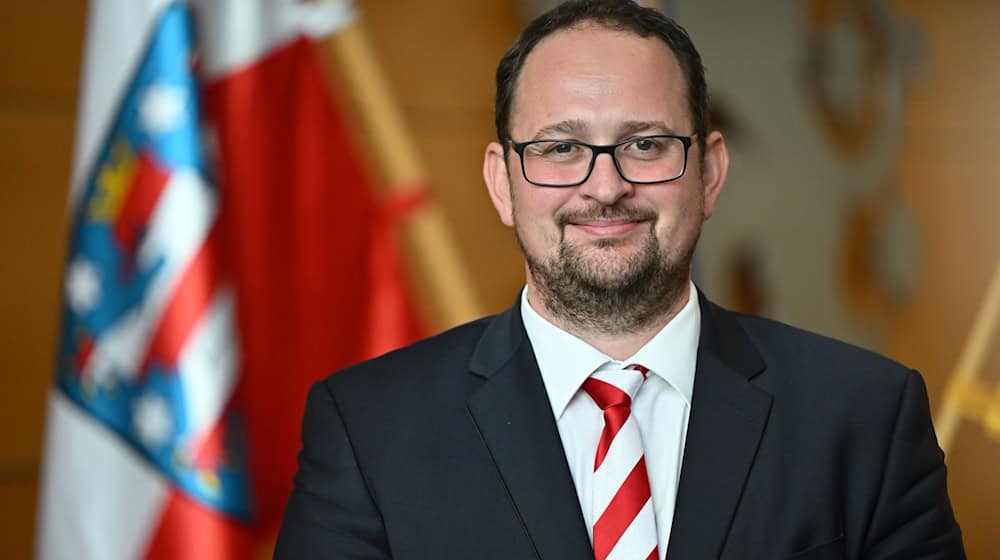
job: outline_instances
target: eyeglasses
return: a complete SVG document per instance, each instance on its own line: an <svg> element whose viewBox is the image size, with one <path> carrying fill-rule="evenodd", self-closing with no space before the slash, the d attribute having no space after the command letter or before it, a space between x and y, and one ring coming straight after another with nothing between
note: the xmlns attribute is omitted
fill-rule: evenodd
<svg viewBox="0 0 1000 560"><path fill-rule="evenodd" d="M668 182L680 178L686 170L687 158L693 136L654 135L634 137L612 145L596 145L570 140L536 140L524 142L509 142L520 158L522 171L526 180L534 185L550 187L571 187L584 183L590 177L597 155L606 153L610 155L619 174L624 180L634 184L651 184Z"/></svg>

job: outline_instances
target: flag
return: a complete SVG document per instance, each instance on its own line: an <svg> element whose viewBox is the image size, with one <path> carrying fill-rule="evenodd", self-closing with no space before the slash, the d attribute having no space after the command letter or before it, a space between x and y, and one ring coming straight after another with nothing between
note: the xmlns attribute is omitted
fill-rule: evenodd
<svg viewBox="0 0 1000 560"><path fill-rule="evenodd" d="M294 471L302 406L308 385L332 370L416 338L419 328L408 297L394 241L395 205L378 200L316 52L316 41L352 21L352 6L343 2L212 0L197 2L99 0L91 4L69 212L71 222L55 382L49 402L36 553L41 558L243 558L260 553L277 528Z"/></svg>

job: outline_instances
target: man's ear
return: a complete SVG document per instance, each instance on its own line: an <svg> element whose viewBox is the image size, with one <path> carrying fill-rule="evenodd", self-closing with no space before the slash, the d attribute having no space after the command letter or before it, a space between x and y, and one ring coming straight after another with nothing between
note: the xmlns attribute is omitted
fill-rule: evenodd
<svg viewBox="0 0 1000 560"><path fill-rule="evenodd" d="M491 142L486 148L483 165L483 177L491 200L502 223L509 227L513 227L513 215L509 175L507 169L503 148L498 142Z"/></svg>
<svg viewBox="0 0 1000 560"><path fill-rule="evenodd" d="M717 201L723 189L728 172L729 162L729 157L723 136L719 131L713 131L706 136L705 149L701 175L703 185L704 207L704 220L712 216Z"/></svg>

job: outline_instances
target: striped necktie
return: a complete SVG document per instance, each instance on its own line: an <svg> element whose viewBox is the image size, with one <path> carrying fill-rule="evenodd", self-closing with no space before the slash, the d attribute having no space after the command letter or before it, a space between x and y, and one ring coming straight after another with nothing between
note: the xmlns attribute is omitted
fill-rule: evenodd
<svg viewBox="0 0 1000 560"><path fill-rule="evenodd" d="M641 437L636 419L631 413L631 402L648 374L648 369L638 365L629 365L625 370L597 371L583 383L583 388L603 412L605 423L597 449L594 466L593 505L594 518L593 537L595 560L654 560L658 557L655 519Z"/></svg>

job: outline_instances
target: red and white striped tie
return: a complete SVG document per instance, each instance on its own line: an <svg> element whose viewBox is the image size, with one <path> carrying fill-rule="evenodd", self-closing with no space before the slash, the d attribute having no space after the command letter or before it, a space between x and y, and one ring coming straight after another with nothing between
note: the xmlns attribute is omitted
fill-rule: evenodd
<svg viewBox="0 0 1000 560"><path fill-rule="evenodd" d="M597 371L583 383L583 388L603 411L605 424L597 449L594 467L593 501L594 513L593 540L595 560L654 560L658 559L656 526L648 476L638 424L631 412L631 403L649 371L641 365L630 365L624 370Z"/></svg>

